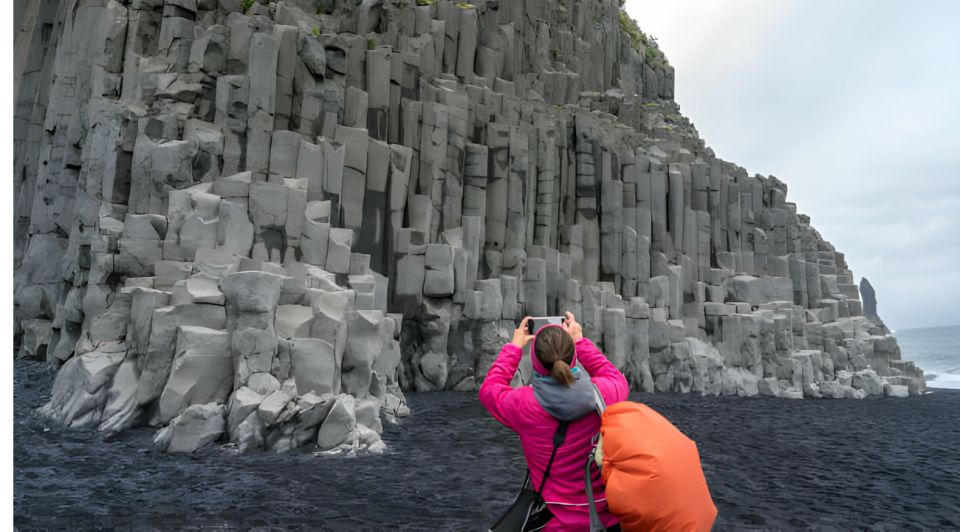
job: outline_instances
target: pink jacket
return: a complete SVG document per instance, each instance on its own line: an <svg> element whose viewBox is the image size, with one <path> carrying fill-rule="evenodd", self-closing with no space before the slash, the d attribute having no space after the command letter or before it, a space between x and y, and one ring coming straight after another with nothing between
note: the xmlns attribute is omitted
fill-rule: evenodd
<svg viewBox="0 0 960 532"><path fill-rule="evenodd" d="M479 400L496 419L519 435L523 452L531 474L534 488L539 488L552 450L552 439L559 422L549 415L539 403L530 385L511 389L510 382L518 367L522 354L522 349L509 342L501 350L479 390ZM600 420L595 411L569 423L565 442L558 450L546 485L543 490L543 496L554 516L546 530L585 530L589 528L589 509L584 488L584 466L586 457L592 446L592 438L599 430ZM627 399L628 386L625 378L606 358L588 338L582 338L576 342L576 359L587 372L608 405ZM618 522L617 518L607 511L602 480L595 470L593 486L598 512L605 525L609 526ZM543 374L544 370L531 349L531 357L536 371Z"/></svg>

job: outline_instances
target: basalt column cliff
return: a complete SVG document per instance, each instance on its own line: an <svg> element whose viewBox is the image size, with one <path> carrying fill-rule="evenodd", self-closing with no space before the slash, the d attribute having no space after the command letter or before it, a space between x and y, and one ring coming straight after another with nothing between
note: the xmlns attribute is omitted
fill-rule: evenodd
<svg viewBox="0 0 960 532"><path fill-rule="evenodd" d="M114 431L145 423L159 428L156 442L170 451L191 451L213 440L230 440L242 450L310 445L336 452L381 449L381 423L406 414L403 390L474 390L521 317L572 311L636 390L799 397L919 394L925 389L921 370L901 360L896 340L864 315L856 282L844 259L786 199L787 185L716 158L673 102L673 68L614 0L343 0L240 1L236 0L25 0L17 3L15 62L15 347L21 355L45 357L60 370L45 414L65 424ZM516 380L530 377L526 364Z"/></svg>

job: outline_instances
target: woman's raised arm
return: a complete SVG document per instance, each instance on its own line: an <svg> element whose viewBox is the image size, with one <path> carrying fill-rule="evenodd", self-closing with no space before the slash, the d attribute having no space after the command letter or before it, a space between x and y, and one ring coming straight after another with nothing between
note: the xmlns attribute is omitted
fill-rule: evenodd
<svg viewBox="0 0 960 532"><path fill-rule="evenodd" d="M503 346L495 361L489 370L479 390L479 400L496 419L509 428L514 428L511 417L517 410L510 406L511 396L514 389L509 385L517 370L522 354L522 347L534 337L527 332L527 323L530 318L526 316L514 333L513 341Z"/></svg>

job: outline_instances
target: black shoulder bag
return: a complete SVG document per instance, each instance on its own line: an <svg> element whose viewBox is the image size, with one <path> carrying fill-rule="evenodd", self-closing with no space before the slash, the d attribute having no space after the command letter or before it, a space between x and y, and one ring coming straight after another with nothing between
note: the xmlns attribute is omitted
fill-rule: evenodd
<svg viewBox="0 0 960 532"><path fill-rule="evenodd" d="M512 532L541 530L554 517L542 497L543 488L547 481L557 450L564 443L568 424L568 421L560 421L553 438L553 446L551 455L539 490L533 491L529 468L527 471L523 485L514 502L501 518L490 528L491 532Z"/></svg>

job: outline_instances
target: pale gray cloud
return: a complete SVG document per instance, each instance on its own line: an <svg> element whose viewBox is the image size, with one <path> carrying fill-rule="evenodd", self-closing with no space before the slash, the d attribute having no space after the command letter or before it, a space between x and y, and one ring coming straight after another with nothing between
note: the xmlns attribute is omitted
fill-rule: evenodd
<svg viewBox="0 0 960 532"><path fill-rule="evenodd" d="M880 314L892 328L960 324L960 134L960 36L960 1L795 0L772 2L768 0L627 0L626 8L643 30L655 37L677 70L676 100L718 156L744 166L748 171L779 177L790 186L788 199L797 203L799 211L808 214L821 234L844 252L856 276L867 276L877 289Z"/></svg>

